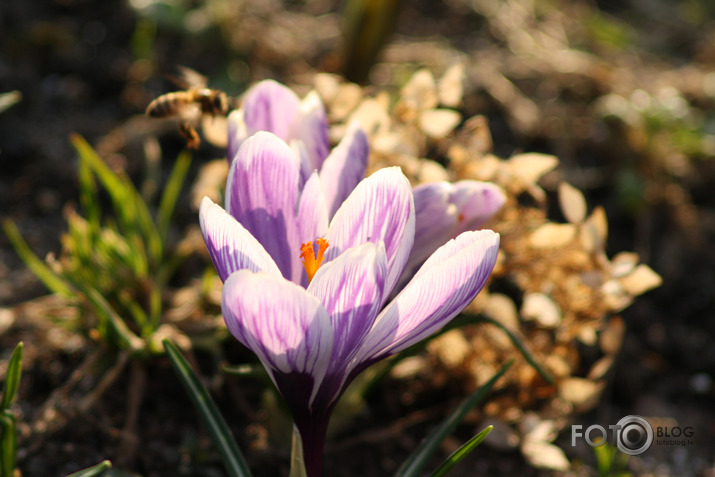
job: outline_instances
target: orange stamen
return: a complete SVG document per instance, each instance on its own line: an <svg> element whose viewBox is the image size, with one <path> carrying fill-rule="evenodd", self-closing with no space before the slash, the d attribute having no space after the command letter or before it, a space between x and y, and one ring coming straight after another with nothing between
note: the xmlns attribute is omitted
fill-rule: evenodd
<svg viewBox="0 0 715 477"><path fill-rule="evenodd" d="M324 257L325 252L329 246L328 241L322 238L318 238L315 243L318 247L317 258L314 252L313 245L310 241L301 245L301 252L300 257L303 261L303 263L309 282L312 281L313 277L321 265Z"/></svg>

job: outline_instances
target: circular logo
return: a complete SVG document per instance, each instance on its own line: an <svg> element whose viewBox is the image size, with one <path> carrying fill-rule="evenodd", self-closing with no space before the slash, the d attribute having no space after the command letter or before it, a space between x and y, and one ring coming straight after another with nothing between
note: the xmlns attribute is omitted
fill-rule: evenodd
<svg viewBox="0 0 715 477"><path fill-rule="evenodd" d="M633 415L629 415L618 421L616 431L616 441L618 449L625 454L633 456L642 454L652 445L654 437L654 433L651 425L646 419L640 416Z"/></svg>

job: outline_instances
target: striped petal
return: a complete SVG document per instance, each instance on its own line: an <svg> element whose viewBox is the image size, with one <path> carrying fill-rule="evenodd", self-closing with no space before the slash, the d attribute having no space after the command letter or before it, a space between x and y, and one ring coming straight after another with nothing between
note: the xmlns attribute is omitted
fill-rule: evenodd
<svg viewBox="0 0 715 477"><path fill-rule="evenodd" d="M262 272L256 273L242 270L232 274L225 282L222 301L222 310L228 329L242 343L257 355L286 399L300 407L309 408L328 369L332 347L332 330L327 312L318 300L301 287L280 277ZM295 386L297 376L302 376L310 385L308 389L303 386Z"/></svg>
<svg viewBox="0 0 715 477"><path fill-rule="evenodd" d="M218 205L212 202L208 197L204 197L200 206L199 216L202 233L210 255L220 278L224 281L236 270L247 269L255 272L264 271L280 276L280 272L276 264L260 243L233 217Z"/></svg>
<svg viewBox="0 0 715 477"><path fill-rule="evenodd" d="M293 137L299 139L303 144L306 150L311 170L321 170L324 161L330 152L330 142L328 136L328 123L324 106L319 96L315 91L311 91L300 104L300 115L294 126Z"/></svg>
<svg viewBox="0 0 715 477"><path fill-rule="evenodd" d="M492 218L503 206L506 201L506 197L503 191L498 185L488 182L465 180L454 183L450 201L457 207L459 223L455 235L468 230L475 230L482 226Z"/></svg>
<svg viewBox="0 0 715 477"><path fill-rule="evenodd" d="M350 249L319 269L308 287L308 292L312 293L324 306L329 314L334 334L334 344L332 361L332 367L344 371L346 363L350 361L367 334L380 310L387 272L387 261L383 244L366 243L354 248Z"/></svg>
<svg viewBox="0 0 715 477"><path fill-rule="evenodd" d="M499 235L488 230L465 232L436 251L425 263L414 278L394 300L382 311L356 359L355 366L359 366L376 361L410 346L439 330L471 302L485 284L495 264L498 251Z"/></svg>
<svg viewBox="0 0 715 477"><path fill-rule="evenodd" d="M301 102L297 95L289 88L273 80L265 80L258 83L249 90L245 96L242 108L248 136L260 131L270 131L287 142L292 138L293 126L300 114Z"/></svg>
<svg viewBox="0 0 715 477"><path fill-rule="evenodd" d="M452 238L458 222L458 214L457 207L450 202L450 193L453 188L451 184L446 182L438 182L416 186L413 191L415 204L416 224L414 244L410 256L406 272L414 271L422 263L439 247Z"/></svg>
<svg viewBox="0 0 715 477"><path fill-rule="evenodd" d="M320 170L320 176L329 210L330 218L334 215L337 210L364 177L369 155L369 147L368 138L357 122L353 122L340 143L333 149Z"/></svg>
<svg viewBox="0 0 715 477"><path fill-rule="evenodd" d="M299 190L299 160L287 144L272 133L258 132L242 145L230 169L226 187L226 210L240 222L264 247L274 260L283 274L288 279L298 275L300 239L297 232L296 213Z"/></svg>
<svg viewBox="0 0 715 477"><path fill-rule="evenodd" d="M306 183L301 193L298 210L298 223L301 242L313 241L319 237L324 236L327 231L329 222L327 205L318 174L315 170Z"/></svg>
<svg viewBox="0 0 715 477"><path fill-rule="evenodd" d="M492 183L466 180L455 183L440 182L421 185L414 188L416 219L415 241L403 276L400 281L398 289L411 279L411 276L438 247L465 231L478 229L494 216L502 207L506 198L500 187Z"/></svg>
<svg viewBox="0 0 715 477"><path fill-rule="evenodd" d="M409 182L397 166L379 170L360 183L337 211L331 223L326 237L331 245L325 257L330 261L346 250L367 242L378 243L382 241L385 247L388 267L388 274L385 291L387 296L396 283L404 268L414 239L415 219L412 191Z"/></svg>

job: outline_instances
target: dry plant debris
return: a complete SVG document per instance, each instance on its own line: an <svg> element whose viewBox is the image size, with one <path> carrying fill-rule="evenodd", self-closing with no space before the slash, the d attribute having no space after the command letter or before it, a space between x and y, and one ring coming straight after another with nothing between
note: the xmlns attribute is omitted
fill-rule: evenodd
<svg viewBox="0 0 715 477"><path fill-rule="evenodd" d="M513 432L502 432L500 445L518 446L532 465L563 470L568 464L565 455L549 442L574 414L595 407L605 386L605 378L619 351L625 327L617 313L629 305L635 297L661 284L661 278L632 253L622 253L610 260L605 251L608 229L604 210L597 206L588 214L588 205L580 190L562 181L557 188L558 200L566 223L555 223L546 216L547 194L539 185L540 178L560 165L556 156L525 152L506 159L491 154L492 141L486 119L480 115L464 120L456 109L462 94L462 65L456 64L437 81L428 70L417 71L394 99L383 91L372 94L337 77L324 74L315 76L314 86L325 102L332 124L331 135L337 139L351 121L359 121L369 134L372 148L369 171L392 165L401 166L414 185L431 181L471 179L493 181L505 190L509 199L499 216L488 227L502 234L500 256L489 286L469 307L468 312L483 313L520 337L534 356L555 377L553 386L544 380L497 327L487 324L471 325L450 331L433 340L421 359L435 387L459 375L467 391L481 385L509 358L517 362L500 385L508 391L495 396L476 419L496 419L508 425ZM524 428L526 422L536 421L533 427ZM437 151L438 160L426 159ZM580 351L589 348L588 357Z"/></svg>

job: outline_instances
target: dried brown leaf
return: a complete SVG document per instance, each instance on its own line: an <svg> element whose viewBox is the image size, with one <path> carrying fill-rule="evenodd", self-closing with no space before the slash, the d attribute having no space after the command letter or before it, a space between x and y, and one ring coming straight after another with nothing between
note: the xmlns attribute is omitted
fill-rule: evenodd
<svg viewBox="0 0 715 477"><path fill-rule="evenodd" d="M406 107L418 111L435 108L438 104L435 79L431 72L427 69L421 69L416 72L402 89L400 93L400 103Z"/></svg>
<svg viewBox="0 0 715 477"><path fill-rule="evenodd" d="M611 261L611 276L615 278L622 278L633 272L640 259L638 254L633 252L620 252Z"/></svg>
<svg viewBox="0 0 715 477"><path fill-rule="evenodd" d="M586 200L580 191L566 182L561 182L558 187L558 196L561 209L568 222L575 224L583 222L586 216L587 208Z"/></svg>
<svg viewBox="0 0 715 477"><path fill-rule="evenodd" d="M612 279L607 281L602 285L601 290L606 307L612 311L619 311L625 308L631 304L633 300L633 297L627 293L619 280L615 279Z"/></svg>
<svg viewBox="0 0 715 477"><path fill-rule="evenodd" d="M388 113L380 102L373 98L365 98L352 113L348 122L357 121L362 127L368 135L372 135L389 130L391 122Z"/></svg>
<svg viewBox="0 0 715 477"><path fill-rule="evenodd" d="M562 247L571 242L575 237L578 229L572 224L564 224L546 223L535 230L529 238L530 245L536 248L555 248Z"/></svg>
<svg viewBox="0 0 715 477"><path fill-rule="evenodd" d="M611 319L605 329L601 332L599 341L601 350L606 354L615 355L620 351L625 334L625 324L622 318L616 316Z"/></svg>
<svg viewBox="0 0 715 477"><path fill-rule="evenodd" d="M558 447L552 444L545 442L531 441L527 441L522 444L521 449L522 453L528 462L533 466L539 468L543 468L560 471L567 471L570 467L570 463L563 451Z"/></svg>
<svg viewBox="0 0 715 477"><path fill-rule="evenodd" d="M587 379L594 380L598 380L603 379L608 371L612 368L615 361L615 355L607 355L598 360L592 367L589 371L587 375Z"/></svg>
<svg viewBox="0 0 715 477"><path fill-rule="evenodd" d="M314 76L313 83L314 87L324 102L328 106L337 98L340 88L340 77L336 75L325 73L319 73Z"/></svg>
<svg viewBox="0 0 715 477"><path fill-rule="evenodd" d="M608 223L605 211L602 206L596 206L586 222L589 225L594 228L598 235L602 243L605 243L608 235Z"/></svg>
<svg viewBox="0 0 715 477"><path fill-rule="evenodd" d="M511 173L528 183L536 183L543 175L556 167L559 163L558 158L552 155L537 153L523 153L511 157L506 162Z"/></svg>
<svg viewBox="0 0 715 477"><path fill-rule="evenodd" d="M419 126L422 131L430 137L436 139L440 139L446 137L458 125L461 120L461 116L457 111L446 109L429 109L421 111L419 118Z"/></svg>
<svg viewBox="0 0 715 477"><path fill-rule="evenodd" d="M459 106L462 100L463 91L464 69L464 65L461 63L456 63L449 68L444 74L439 81L437 87L439 103L444 106L451 107L455 107Z"/></svg>
<svg viewBox="0 0 715 477"><path fill-rule="evenodd" d="M433 160L426 159L421 161L421 163L417 177L417 183L425 183L445 181L449 181L449 174L445 167Z"/></svg>
<svg viewBox="0 0 715 477"><path fill-rule="evenodd" d="M551 298L544 294L540 293L527 293L524 297L521 312L522 317L527 320L531 320L535 321L540 325L546 328L556 328L561 322L561 312L557 304Z"/></svg>
<svg viewBox="0 0 715 477"><path fill-rule="evenodd" d="M573 377L564 380L559 383L559 393L562 398L571 403L577 411L584 411L590 409L597 404L601 394L605 386L605 382L596 382L583 378Z"/></svg>
<svg viewBox="0 0 715 477"><path fill-rule="evenodd" d="M546 367L547 367L556 378L562 378L570 376L572 371L571 367L569 365L564 358L556 355L550 355L545 358L544 363Z"/></svg>
<svg viewBox="0 0 715 477"><path fill-rule="evenodd" d="M329 110L330 116L336 121L341 121L357 108L362 99L363 94L360 86L352 83L345 83L340 85L338 92L337 92Z"/></svg>
<svg viewBox="0 0 715 477"><path fill-rule="evenodd" d="M662 283L662 278L658 274L645 264L642 264L637 266L635 270L627 276L620 279L624 289L628 293L633 296L637 296L661 285Z"/></svg>

